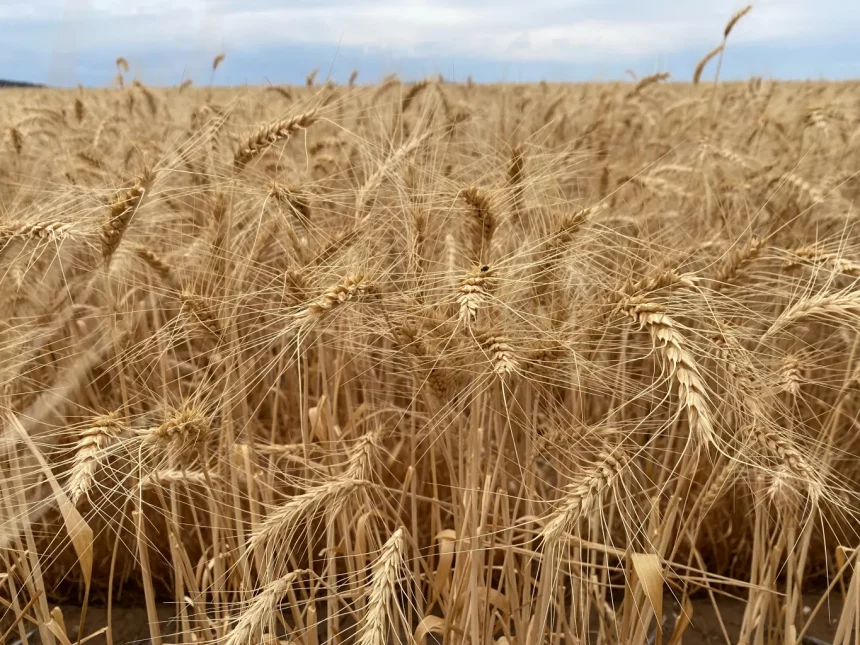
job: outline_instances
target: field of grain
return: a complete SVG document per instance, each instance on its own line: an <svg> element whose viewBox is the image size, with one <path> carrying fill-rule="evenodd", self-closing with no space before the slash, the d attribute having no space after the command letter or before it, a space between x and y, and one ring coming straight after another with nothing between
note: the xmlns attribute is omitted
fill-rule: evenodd
<svg viewBox="0 0 860 645"><path fill-rule="evenodd" d="M860 212L860 84L815 82L674 83L659 75L623 83L500 85L388 79L380 85L309 83L302 87L150 87L125 77L122 59L116 86L101 90L11 89L0 92L4 128L0 164L0 461L0 643L122 642L114 627L130 604L146 612L151 643L211 643L571 645L703 642L691 636L706 610L721 643L805 643L814 621L829 623L834 644L856 642L860 621L858 498L860 482ZM739 600L737 621L721 620L721 608ZM93 628L86 607L105 619Z"/></svg>

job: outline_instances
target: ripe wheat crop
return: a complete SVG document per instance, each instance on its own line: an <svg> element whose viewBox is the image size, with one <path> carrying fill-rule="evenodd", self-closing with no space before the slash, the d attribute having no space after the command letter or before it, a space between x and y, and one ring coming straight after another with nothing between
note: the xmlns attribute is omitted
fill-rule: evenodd
<svg viewBox="0 0 860 645"><path fill-rule="evenodd" d="M382 86L319 84L275 88L155 87L121 80L129 65L119 58L117 86L101 90L5 89L0 95L6 135L0 158L0 433L0 634L52 644L86 637L53 606L115 604L119 593L147 608L152 643L462 643L503 645L678 642L695 629L698 606L720 611L723 596L744 599L744 616L722 628L727 642L797 644L829 606L841 644L856 639L858 619L860 332L860 87L856 83L706 82L708 60L731 52L724 39L693 71L695 84L654 74L633 83L502 85L387 79ZM110 612L103 637L114 643Z"/></svg>

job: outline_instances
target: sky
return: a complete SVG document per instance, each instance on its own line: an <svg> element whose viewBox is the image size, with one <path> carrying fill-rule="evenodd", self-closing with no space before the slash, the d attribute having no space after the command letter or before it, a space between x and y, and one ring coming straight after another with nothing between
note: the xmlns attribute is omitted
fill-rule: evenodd
<svg viewBox="0 0 860 645"><path fill-rule="evenodd" d="M132 66L128 76L152 85L174 85L189 77L197 84L301 84L309 70L319 68L319 81L345 82L354 69L359 69L359 82L374 82L392 72L407 81L441 73L446 79L497 82L616 80L660 72L669 72L675 80L689 80L698 59L720 42L727 18L746 3L730 0L281 0L0 0L0 78L69 86L106 86L114 80L116 56L124 56ZM720 77L740 80L755 75L770 78L860 78L860 13L853 0L760 0L731 33ZM212 77L211 58L223 51L227 57Z"/></svg>

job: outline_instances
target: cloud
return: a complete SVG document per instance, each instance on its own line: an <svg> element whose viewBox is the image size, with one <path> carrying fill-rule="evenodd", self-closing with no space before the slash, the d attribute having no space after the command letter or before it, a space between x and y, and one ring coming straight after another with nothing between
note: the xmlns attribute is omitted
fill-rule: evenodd
<svg viewBox="0 0 860 645"><path fill-rule="evenodd" d="M585 61L679 51L697 44L707 48L718 41L725 21L739 6L727 0L713 0L705 5L679 0L642 3L637 0L598 2L581 1L535 0L528 2L447 2L443 0L364 0L360 2L299 3L287 8L248 9L237 3L225 2L220 6L223 38L237 48L248 42L276 42L280 39L309 44L334 44L424 55L442 52L484 59L543 61ZM757 43L803 37L822 37L838 31L848 35L860 22L836 0L824 0L816 6L797 0L769 0L761 3L738 27L732 41L739 43ZM844 21L834 19L844 13Z"/></svg>
<svg viewBox="0 0 860 645"><path fill-rule="evenodd" d="M706 3L678 0L496 0L316 0L158 0L8 0L0 5L8 61L52 51L54 68L62 67L64 80L74 75L73 60L112 60L117 54L134 55L152 74L171 57L204 69L214 53L227 50L229 63L220 76L230 73L230 60L259 65L261 55L278 56L277 52L290 52L297 64L324 56L348 65L360 58L391 61L463 62L470 70L479 65L556 66L584 65L594 69L641 68L669 61L691 68L698 56L720 42L725 21L745 0L710 0ZM732 33L731 48L766 51L775 58L784 50L786 61L801 47L825 48L835 43L850 43L860 27L860 14L841 0L760 0ZM234 67L234 79L262 78L253 68ZM751 58L745 68L760 74L761 65ZM853 63L843 56L841 70ZM173 66L170 75L186 73ZM299 60L304 47L305 61Z"/></svg>
<svg viewBox="0 0 860 645"><path fill-rule="evenodd" d="M490 2L437 0L348 0L296 1L285 7L282 3L233 0L81 0L71 4L55 0L5 3L0 9L0 19L33 24L62 20L75 22L82 35L78 40L90 47L150 46L156 48L190 41L215 47L250 48L281 43L326 44L379 50L401 55L457 55L489 60L550 61L585 61L669 53L698 45L706 47L718 41L724 21L740 5L729 0L712 0L706 4L681 0L659 0L642 4L639 0L577 1L543 0ZM860 18L839 0L823 0L815 4L800 0L762 0L738 27L732 41L752 43L850 33L860 25Z"/></svg>

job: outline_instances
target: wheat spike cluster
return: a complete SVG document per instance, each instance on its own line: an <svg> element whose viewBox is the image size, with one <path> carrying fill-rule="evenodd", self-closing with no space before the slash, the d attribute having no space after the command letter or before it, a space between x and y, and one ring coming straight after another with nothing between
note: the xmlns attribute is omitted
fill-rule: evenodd
<svg viewBox="0 0 860 645"><path fill-rule="evenodd" d="M860 283L860 86L855 82L718 81L744 9L687 76L656 74L625 82L485 85L430 78L340 85L313 74L296 87L150 86L119 58L117 83L106 89L3 89L0 94L7 136L0 143L0 385L0 632L11 642L119 642L119 607L139 607L151 643L576 645L702 642L703 616L728 614L711 642L794 645L810 634L848 644L858 638L860 469Z"/></svg>

